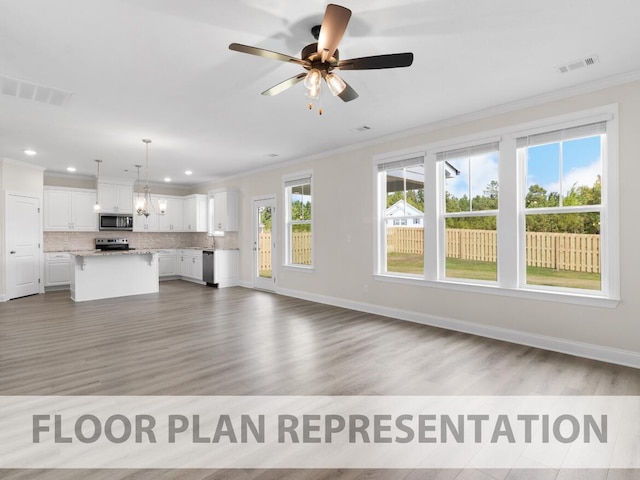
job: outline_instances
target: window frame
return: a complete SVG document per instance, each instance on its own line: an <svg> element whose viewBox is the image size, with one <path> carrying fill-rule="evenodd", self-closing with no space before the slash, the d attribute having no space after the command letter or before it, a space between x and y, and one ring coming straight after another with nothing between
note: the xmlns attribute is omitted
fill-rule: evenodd
<svg viewBox="0 0 640 480"><path fill-rule="evenodd" d="M445 158L439 159L436 152L436 160L439 164L436 168L438 179L438 192L440 199L439 207L437 212L438 220L438 236L439 238L438 259L437 263L439 267L437 272L439 280L465 284L470 283L481 285L488 285L495 286L499 285L500 277L500 247L498 243L496 264L497 262L496 281L483 280L468 278L446 277L446 219L451 218L480 217L491 216L489 217L496 217L496 225L499 221L500 201L500 194L498 201L498 209L484 210L473 210L472 205L473 205L472 196L469 197L470 207L469 211L453 212L446 212L446 189L445 170L444 163L448 160ZM470 150L483 145L496 144L496 150L491 150L496 152L498 156L498 170L500 166L500 139L492 139L492 141L484 142L473 142L473 144L460 148L448 148L443 150L448 151L469 149ZM463 156L457 158L467 159L470 166L472 154L465 157ZM469 187L471 191L471 187L471 174L469 180ZM498 235L498 228L496 228L496 235Z"/></svg>
<svg viewBox="0 0 640 480"><path fill-rule="evenodd" d="M374 224L378 226L374 231L375 238L374 240L376 260L374 262L375 274L392 277L416 279L422 278L417 274L410 274L399 272L391 272L387 271L387 222L391 217L385 217L387 198L386 173L389 169L380 170L383 164L390 164L422 158L422 162L416 162L415 165L422 165L424 173L426 170L425 162L426 158L424 151L415 151L411 150L392 157L382 157L383 161L374 162L374 178L376 181L376 188L373 190L377 200L375 204L376 206L377 217ZM423 250L424 254L423 267L423 275L425 275L427 267L426 262L426 239L427 235L426 218L426 211L423 210ZM421 218L415 216L401 216L392 218L396 219ZM425 210L426 210L426 183L423 187L425 194ZM406 168L408 165L401 168Z"/></svg>
<svg viewBox="0 0 640 480"><path fill-rule="evenodd" d="M423 286L469 292L609 308L615 308L620 300L619 216L618 131L618 104L612 104L534 121L417 147L424 152L425 184L425 206L424 213L425 243L424 278L385 272L384 237L384 214L381 191L385 186L379 174L379 164L416 154L416 148L373 156L374 192L374 246L373 280L389 283ZM526 260L524 256L525 228L524 200L526 193L526 171L517 153L516 140L520 137L599 122L606 121L606 133L603 138L602 150L607 153L602 165L602 195L600 207L601 239L601 290L571 289L526 284ZM498 235L498 281L485 283L476 280L444 278L443 244L444 234L442 215L444 211L444 182L443 161L436 161L436 152L497 141L499 141L499 175L500 201L497 213ZM586 206L591 212L594 206Z"/></svg>
<svg viewBox="0 0 640 480"><path fill-rule="evenodd" d="M283 268L288 269L310 272L314 270L315 245L314 241L315 237L314 232L314 196L313 171L310 170L289 175L283 176L283 187L284 193L283 197L284 205L283 211L285 212L284 223L284 239L283 246L284 250L283 254L284 261ZM292 226L301 224L309 224L311 231L311 264L300 264L292 263ZM311 220L292 220L291 215L291 188L297 186L310 184L311 210ZM295 182L302 182L295 185L290 184Z"/></svg>

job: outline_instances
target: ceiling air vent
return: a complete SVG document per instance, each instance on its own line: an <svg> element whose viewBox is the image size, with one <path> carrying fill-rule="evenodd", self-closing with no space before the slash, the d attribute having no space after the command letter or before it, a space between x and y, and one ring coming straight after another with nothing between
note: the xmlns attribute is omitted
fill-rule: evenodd
<svg viewBox="0 0 640 480"><path fill-rule="evenodd" d="M71 97L72 93L67 91L30 82L10 77L4 75L0 75L0 91L3 95L7 95L16 98L24 99L61 107L66 105Z"/></svg>
<svg viewBox="0 0 640 480"><path fill-rule="evenodd" d="M596 56L590 56L583 59L573 61L563 65L557 66L556 69L559 73L567 73L571 71L590 66L594 65L599 62L598 57Z"/></svg>

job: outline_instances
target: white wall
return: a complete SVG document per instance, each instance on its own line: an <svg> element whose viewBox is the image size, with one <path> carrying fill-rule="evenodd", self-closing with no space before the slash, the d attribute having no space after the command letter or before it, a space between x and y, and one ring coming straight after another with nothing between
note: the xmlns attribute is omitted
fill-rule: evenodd
<svg viewBox="0 0 640 480"><path fill-rule="evenodd" d="M246 283L251 282L251 198L276 192L279 206L278 233L282 238L283 175L311 169L314 175L313 210L314 217L315 271L311 274L278 268L278 288L283 292L309 298L314 297L340 304L360 306L367 310L394 311L389 309L409 310L405 318L434 316L464 322L467 331L498 332L504 329L527 336L523 343L542 344L528 341L542 336L551 340L550 348L578 352L582 344L601 346L609 353L621 350L620 355L631 354L632 359L617 359L622 363L640 364L640 299L637 276L640 271L640 223L637 219L637 193L640 180L640 163L638 143L640 128L640 82L634 82L467 122L391 140L380 144L232 179L225 182L202 186L200 191L222 186L239 189L241 193L241 280ZM373 279L373 156L587 109L614 103L619 103L621 238L621 302L616 309L591 307L406 285L379 282ZM596 354L588 351L585 355L603 359ZM555 338L561 346L552 345ZM575 341L580 345L571 350ZM345 198L349 208L344 209Z"/></svg>

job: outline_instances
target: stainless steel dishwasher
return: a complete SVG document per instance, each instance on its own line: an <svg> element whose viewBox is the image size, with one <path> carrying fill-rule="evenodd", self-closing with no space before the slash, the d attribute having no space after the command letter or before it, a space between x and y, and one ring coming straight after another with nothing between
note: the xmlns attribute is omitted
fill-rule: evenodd
<svg viewBox="0 0 640 480"><path fill-rule="evenodd" d="M203 250L203 263L202 261L203 269L203 281L209 286L216 286L214 276L214 251L210 250Z"/></svg>

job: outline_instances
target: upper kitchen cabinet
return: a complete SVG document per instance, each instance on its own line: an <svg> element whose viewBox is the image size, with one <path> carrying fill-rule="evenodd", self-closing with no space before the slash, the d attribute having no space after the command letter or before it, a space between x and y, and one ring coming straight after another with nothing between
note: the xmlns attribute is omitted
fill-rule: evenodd
<svg viewBox="0 0 640 480"><path fill-rule="evenodd" d="M207 195L197 194L184 197L183 202L183 230L187 232L207 232Z"/></svg>
<svg viewBox="0 0 640 480"><path fill-rule="evenodd" d="M94 209L96 198L96 194L95 190L77 189L58 187L53 188L45 187L44 192L44 230L49 231L98 231L97 215Z"/></svg>
<svg viewBox="0 0 640 480"><path fill-rule="evenodd" d="M213 195L213 227L214 233L221 233L229 231L238 231L238 192L231 190L222 190L220 191L216 191Z"/></svg>
<svg viewBox="0 0 640 480"><path fill-rule="evenodd" d="M102 182L99 183L99 200L102 213L133 213L133 185L108 181Z"/></svg>
<svg viewBox="0 0 640 480"><path fill-rule="evenodd" d="M165 232L179 232L183 231L183 201L182 197L174 197L170 196L154 195L153 198L154 205L157 209L158 201L162 200L166 202L166 210L164 214L158 215L158 230Z"/></svg>

